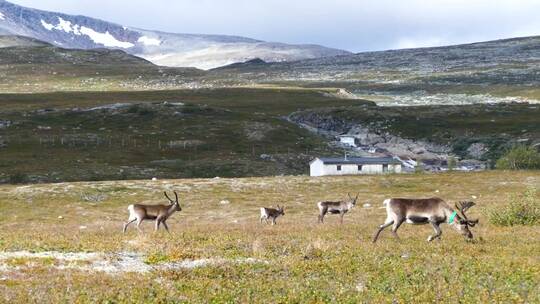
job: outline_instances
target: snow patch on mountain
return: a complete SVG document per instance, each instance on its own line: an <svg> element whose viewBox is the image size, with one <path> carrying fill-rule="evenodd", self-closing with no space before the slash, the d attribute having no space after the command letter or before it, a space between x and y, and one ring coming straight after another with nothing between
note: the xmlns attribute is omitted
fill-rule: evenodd
<svg viewBox="0 0 540 304"><path fill-rule="evenodd" d="M52 31L55 27L55 26L46 22L42 19L41 18L41 23L44 28L50 31Z"/></svg>
<svg viewBox="0 0 540 304"><path fill-rule="evenodd" d="M81 35L78 25L73 25L72 27L72 23L69 21L65 20L60 17L58 17L58 23L59 24L55 25L48 23L42 19L41 18L41 23L43 27L50 31L54 30L53 29L66 32L67 33L73 33L76 35Z"/></svg>
<svg viewBox="0 0 540 304"><path fill-rule="evenodd" d="M89 37L93 41L98 44L101 44L107 47L132 48L130 47L136 46L133 43L121 41L117 39L107 31L103 33L98 32L90 28L71 23L71 22L60 17L58 17L58 24L56 25L51 24L41 19L41 23L43 27L50 31L55 30L63 31L69 34L72 33L78 36L85 35ZM59 43L55 41L55 43Z"/></svg>
<svg viewBox="0 0 540 304"><path fill-rule="evenodd" d="M158 39L152 38L145 36L141 36L138 40L137 42L142 43L147 46L159 46L161 43L162 42Z"/></svg>
<svg viewBox="0 0 540 304"><path fill-rule="evenodd" d="M82 26L80 32L88 36L96 43L101 44L107 47L111 47L130 48L134 46L134 43L119 41L107 31L104 33L95 32L93 29Z"/></svg>
<svg viewBox="0 0 540 304"><path fill-rule="evenodd" d="M5 16L0 10L0 20L5 20Z"/></svg>

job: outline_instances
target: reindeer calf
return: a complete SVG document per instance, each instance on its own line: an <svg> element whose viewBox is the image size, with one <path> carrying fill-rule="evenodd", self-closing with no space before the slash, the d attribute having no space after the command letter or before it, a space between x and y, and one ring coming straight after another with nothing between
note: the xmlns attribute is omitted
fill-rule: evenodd
<svg viewBox="0 0 540 304"><path fill-rule="evenodd" d="M276 219L281 216L285 215L284 211L284 207L279 207L281 206L277 205L277 209L271 208L266 208L264 207L260 208L260 222L262 223L263 219L268 225L268 219L272 219L272 225L276 225Z"/></svg>

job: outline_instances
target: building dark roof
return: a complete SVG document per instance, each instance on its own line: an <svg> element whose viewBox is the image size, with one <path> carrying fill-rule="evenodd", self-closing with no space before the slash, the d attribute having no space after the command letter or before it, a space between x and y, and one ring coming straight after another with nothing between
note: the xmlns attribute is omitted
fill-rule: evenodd
<svg viewBox="0 0 540 304"><path fill-rule="evenodd" d="M357 157L337 158L330 158L320 157L313 160L312 162L318 159L322 161L325 164L353 164L358 165L379 164L400 164L401 162L391 157Z"/></svg>

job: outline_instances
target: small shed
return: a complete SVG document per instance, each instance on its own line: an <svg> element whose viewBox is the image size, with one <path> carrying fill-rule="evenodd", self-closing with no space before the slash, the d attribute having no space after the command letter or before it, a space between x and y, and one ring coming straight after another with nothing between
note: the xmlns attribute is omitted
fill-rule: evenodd
<svg viewBox="0 0 540 304"><path fill-rule="evenodd" d="M357 138L351 135L340 135L339 137L340 143L353 147L357 147Z"/></svg>
<svg viewBox="0 0 540 304"><path fill-rule="evenodd" d="M341 175L377 174L394 173L402 173L402 165L400 161L391 157L357 157L335 158L318 157L310 162L310 176Z"/></svg>

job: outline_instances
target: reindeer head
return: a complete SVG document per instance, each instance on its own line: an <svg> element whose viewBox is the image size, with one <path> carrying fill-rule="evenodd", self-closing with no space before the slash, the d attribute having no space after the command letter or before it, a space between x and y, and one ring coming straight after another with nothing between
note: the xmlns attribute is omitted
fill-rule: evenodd
<svg viewBox="0 0 540 304"><path fill-rule="evenodd" d="M284 206L281 206L281 208L278 204L277 206L277 209L278 211L282 216L285 215L284 208Z"/></svg>
<svg viewBox="0 0 540 304"><path fill-rule="evenodd" d="M351 197L350 193L347 193L349 200L349 202L353 205L351 206L355 206L359 195L359 192L353 200L352 195Z"/></svg>
<svg viewBox="0 0 540 304"><path fill-rule="evenodd" d="M454 226L456 230L469 239L473 239L473 235L469 228L469 227L473 227L478 223L478 219L472 220L468 219L465 213L469 208L475 205L475 203L471 201L465 202L460 202L454 205L459 212L461 214L454 219Z"/></svg>
<svg viewBox="0 0 540 304"><path fill-rule="evenodd" d="M175 197L175 201L174 201L168 196L166 192L164 192L165 197L168 199L172 207L173 205L174 207L174 211L181 211L182 209L179 204L179 200L176 191L174 191Z"/></svg>

